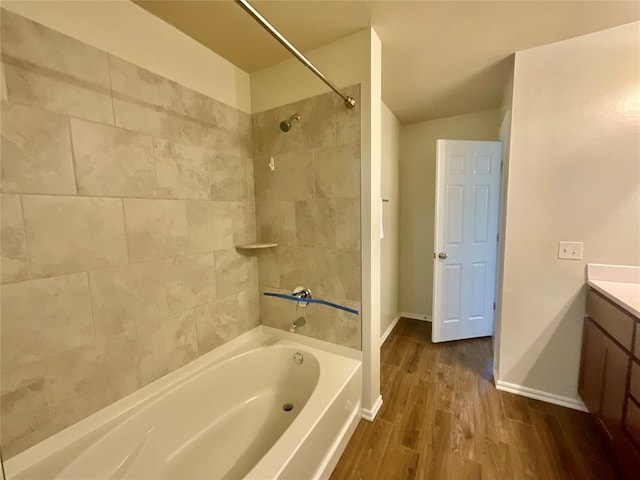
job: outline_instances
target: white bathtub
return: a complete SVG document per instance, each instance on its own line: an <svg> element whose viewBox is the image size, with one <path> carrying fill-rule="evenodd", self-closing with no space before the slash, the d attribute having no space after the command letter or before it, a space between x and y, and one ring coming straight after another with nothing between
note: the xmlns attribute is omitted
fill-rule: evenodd
<svg viewBox="0 0 640 480"><path fill-rule="evenodd" d="M262 326L252 331L74 425L5 462L7 479L205 479L239 478L258 479L289 478L328 478L359 419L361 404L361 362L345 349L340 355L308 345L324 343L300 338ZM282 409L286 403L294 407L288 411ZM302 341L306 345L283 338L287 337ZM339 352L340 347L328 347Z"/></svg>

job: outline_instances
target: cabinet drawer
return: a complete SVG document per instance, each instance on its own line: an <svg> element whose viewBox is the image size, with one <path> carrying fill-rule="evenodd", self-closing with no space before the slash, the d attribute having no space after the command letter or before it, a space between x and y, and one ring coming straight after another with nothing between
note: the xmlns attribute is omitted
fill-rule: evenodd
<svg viewBox="0 0 640 480"><path fill-rule="evenodd" d="M636 332L635 345L634 354L637 359L640 360L640 321L638 321L636 327Z"/></svg>
<svg viewBox="0 0 640 480"><path fill-rule="evenodd" d="M632 351L633 330L635 319L625 312L617 307L595 291L590 289L587 295L587 315L602 327L611 336L628 350Z"/></svg>
<svg viewBox="0 0 640 480"><path fill-rule="evenodd" d="M640 402L640 364L632 360L631 365L631 375L629 391L635 398L636 400Z"/></svg>
<svg viewBox="0 0 640 480"><path fill-rule="evenodd" d="M625 420L625 429L629 435L634 441L636 445L640 445L640 409L631 399L627 399L627 412Z"/></svg>

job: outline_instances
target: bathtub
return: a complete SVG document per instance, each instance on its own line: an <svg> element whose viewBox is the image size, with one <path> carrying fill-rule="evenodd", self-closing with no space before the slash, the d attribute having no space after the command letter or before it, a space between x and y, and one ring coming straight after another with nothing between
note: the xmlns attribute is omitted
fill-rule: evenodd
<svg viewBox="0 0 640 480"><path fill-rule="evenodd" d="M205 479L239 478L256 479L293 478L299 479L328 478L360 418L362 373L358 354L353 351L261 326L100 411L5 462L7 479Z"/></svg>

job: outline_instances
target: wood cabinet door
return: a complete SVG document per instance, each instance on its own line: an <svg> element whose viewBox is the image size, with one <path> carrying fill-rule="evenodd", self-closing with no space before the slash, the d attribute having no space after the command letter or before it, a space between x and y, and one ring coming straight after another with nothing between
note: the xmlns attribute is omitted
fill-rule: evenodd
<svg viewBox="0 0 640 480"><path fill-rule="evenodd" d="M608 428L621 428L627 376L629 367L629 355L620 347L607 337L603 338L604 346L604 374L602 390L602 401L600 411L600 415L603 421Z"/></svg>
<svg viewBox="0 0 640 480"><path fill-rule="evenodd" d="M594 321L588 317L585 317L584 322L580 377L579 380L579 392L590 413L599 414L601 405L603 383L604 379L605 355L604 344L605 336L596 326Z"/></svg>

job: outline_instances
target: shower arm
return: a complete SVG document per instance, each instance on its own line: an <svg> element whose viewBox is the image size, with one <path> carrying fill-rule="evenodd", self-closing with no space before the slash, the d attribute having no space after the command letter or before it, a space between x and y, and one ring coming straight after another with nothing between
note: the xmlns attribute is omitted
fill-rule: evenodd
<svg viewBox="0 0 640 480"><path fill-rule="evenodd" d="M267 20L246 0L234 0L250 15L269 33L292 54L304 65L316 75L321 80L343 99L346 107L350 109L356 105L356 100L349 96L345 95L329 80L299 51Z"/></svg>

